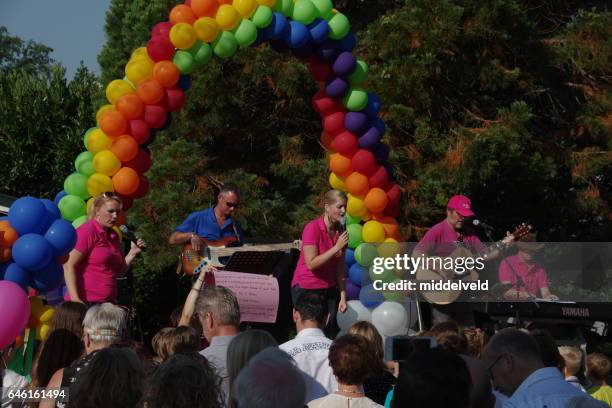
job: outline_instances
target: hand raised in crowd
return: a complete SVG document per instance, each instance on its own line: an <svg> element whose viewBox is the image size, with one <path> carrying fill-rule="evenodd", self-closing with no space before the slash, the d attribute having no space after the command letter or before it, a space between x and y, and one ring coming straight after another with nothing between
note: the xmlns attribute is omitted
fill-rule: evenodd
<svg viewBox="0 0 612 408"><path fill-rule="evenodd" d="M349 232L345 231L343 233L339 235L335 245L336 250L339 251L343 250L347 245L348 243L348 233Z"/></svg>
<svg viewBox="0 0 612 408"><path fill-rule="evenodd" d="M346 308L348 308L346 299L340 299L338 306L338 312L343 313L348 309Z"/></svg>

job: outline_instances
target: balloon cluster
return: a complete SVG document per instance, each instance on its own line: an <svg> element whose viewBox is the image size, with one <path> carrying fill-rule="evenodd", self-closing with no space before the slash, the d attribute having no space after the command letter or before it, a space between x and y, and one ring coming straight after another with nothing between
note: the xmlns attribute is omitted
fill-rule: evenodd
<svg viewBox="0 0 612 408"><path fill-rule="evenodd" d="M347 309L345 313L338 313L337 322L340 329L345 332L349 329L351 325L358 321L367 321L372 323L377 329L381 335L385 337L389 336L404 335L408 333L408 328L414 325L417 320L416 304L408 299L402 302L385 301L372 310L359 301L353 300L347 302Z"/></svg>
<svg viewBox="0 0 612 408"><path fill-rule="evenodd" d="M51 322L55 313L55 308L43 304L43 301L38 297L32 297L30 300L30 316L28 324L28 327L36 330L36 340L45 340L49 333Z"/></svg>

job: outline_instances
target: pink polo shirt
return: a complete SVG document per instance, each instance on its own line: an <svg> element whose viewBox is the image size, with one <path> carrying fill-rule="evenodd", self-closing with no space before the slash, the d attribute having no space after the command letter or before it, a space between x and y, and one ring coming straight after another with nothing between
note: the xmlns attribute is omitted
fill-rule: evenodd
<svg viewBox="0 0 612 408"><path fill-rule="evenodd" d="M461 242L468 247L473 254L483 251L486 247L480 240L471 228L467 227L463 228L460 232L455 230L446 219L431 227L416 246L414 249L429 256L436 256L445 257L450 255L457 247Z"/></svg>
<svg viewBox="0 0 612 408"><path fill-rule="evenodd" d="M304 257L304 251L302 249L294 274L291 286L298 285L302 288L309 289L323 289L336 286L336 267L338 260L343 258L334 257L324 265L313 271L307 267ZM302 246L309 245L316 246L318 254L322 254L332 248L335 244L335 240L332 240L327 231L323 217L311 221L305 226L302 236Z"/></svg>
<svg viewBox="0 0 612 408"><path fill-rule="evenodd" d="M539 290L548 286L548 282L546 273L542 266L538 263L527 264L520 259L518 254L507 257L501 261L499 268L498 274L500 282L510 282L514 285L513 289L517 289L516 283L517 279L517 274L521 279L523 283L517 286L519 291L526 291L535 296L539 296Z"/></svg>
<svg viewBox="0 0 612 408"><path fill-rule="evenodd" d="M77 282L77 289L80 299L86 302L102 302L106 301L115 302L117 295L117 278L121 276L125 264L124 257L121 251L119 239L115 231L105 229L95 220L89 220L77 228L77 242L74 248L83 254L83 260L75 267ZM70 300L69 294L66 292L65 299Z"/></svg>

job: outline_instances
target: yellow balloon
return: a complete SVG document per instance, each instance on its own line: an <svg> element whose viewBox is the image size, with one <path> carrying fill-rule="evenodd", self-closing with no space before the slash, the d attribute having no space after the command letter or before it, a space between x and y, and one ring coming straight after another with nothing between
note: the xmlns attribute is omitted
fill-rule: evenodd
<svg viewBox="0 0 612 408"><path fill-rule="evenodd" d="M395 239L391 238L386 238L378 247L378 252L381 257L395 257L395 255L399 253L400 247L398 243Z"/></svg>
<svg viewBox="0 0 612 408"><path fill-rule="evenodd" d="M365 242L374 243L379 243L384 241L385 237L385 231L383 226L380 222L371 220L365 223L362 230L362 237Z"/></svg>
<svg viewBox="0 0 612 408"><path fill-rule="evenodd" d="M190 49L195 43L198 37L195 28L189 24L180 22L174 25L170 31L169 36L171 41L176 48L184 50Z"/></svg>
<svg viewBox="0 0 612 408"><path fill-rule="evenodd" d="M277 0L256 0L256 2L260 5L262 5L270 7L274 6Z"/></svg>
<svg viewBox="0 0 612 408"><path fill-rule="evenodd" d="M210 17L202 17L195 21L193 26L200 40L204 42L210 43L214 41L217 37L220 30L216 20Z"/></svg>
<svg viewBox="0 0 612 408"><path fill-rule="evenodd" d="M89 214L90 209L92 206L95 199L93 196L89 198L86 204L87 211Z"/></svg>
<svg viewBox="0 0 612 408"><path fill-rule="evenodd" d="M40 341L42 341L46 339L49 333L50 327L48 324L42 324L36 328L36 339Z"/></svg>
<svg viewBox="0 0 612 408"><path fill-rule="evenodd" d="M94 167L97 173L100 173L105 175L110 176L114 175L121 167L121 161L109 150L102 150L95 154L93 161Z"/></svg>
<svg viewBox="0 0 612 408"><path fill-rule="evenodd" d="M346 187L343 179L339 177L334 173L332 172L329 177L329 183L332 188L343 191L346 191Z"/></svg>
<svg viewBox="0 0 612 408"><path fill-rule="evenodd" d="M114 191L113 183L110 177L103 174L97 173L92 174L87 181L87 186L88 190L92 197L96 197L105 192L110 192Z"/></svg>
<svg viewBox="0 0 612 408"><path fill-rule="evenodd" d="M154 64L154 62L150 57L148 54L147 48L145 47L139 47L134 50L131 55L130 59L143 58L147 59L151 64Z"/></svg>
<svg viewBox="0 0 612 408"><path fill-rule="evenodd" d="M54 307L48 306L44 306L41 315L37 317L41 323L50 323L54 315L55 311Z"/></svg>
<svg viewBox="0 0 612 408"><path fill-rule="evenodd" d="M126 76L128 80L135 84L137 84L143 81L152 77L153 65L151 61L146 58L142 57L136 57L138 58L133 58L126 64L125 71Z"/></svg>
<svg viewBox="0 0 612 408"><path fill-rule="evenodd" d="M228 4L224 4L219 7L216 14L215 19L219 27L224 30L231 30L235 28L238 24L241 19L240 15L235 8Z"/></svg>
<svg viewBox="0 0 612 408"><path fill-rule="evenodd" d="M42 301L40 298L36 297L32 297L31 299L30 297L30 314L37 317L41 315L43 311L44 306Z"/></svg>
<svg viewBox="0 0 612 408"><path fill-rule="evenodd" d="M255 11L258 5L255 0L233 0L233 6L243 18L250 18Z"/></svg>
<svg viewBox="0 0 612 408"><path fill-rule="evenodd" d="M99 108L96 114L96 121L98 125L101 117L106 111L111 110L115 110L114 105L110 104L105 104Z"/></svg>
<svg viewBox="0 0 612 408"><path fill-rule="evenodd" d="M115 103L117 99L125 94L134 92L135 90L132 85L126 81L119 79L117 79L112 81L107 85L106 90L106 96L108 101L113 104Z"/></svg>
<svg viewBox="0 0 612 408"><path fill-rule="evenodd" d="M361 217L367 210L365 206L363 197L355 196L348 194L347 211L351 216L356 217Z"/></svg>
<svg viewBox="0 0 612 408"><path fill-rule="evenodd" d="M94 154L95 154L103 150L107 150L111 148L112 144L112 139L107 136L101 129L95 128L90 134L87 140L87 150Z"/></svg>

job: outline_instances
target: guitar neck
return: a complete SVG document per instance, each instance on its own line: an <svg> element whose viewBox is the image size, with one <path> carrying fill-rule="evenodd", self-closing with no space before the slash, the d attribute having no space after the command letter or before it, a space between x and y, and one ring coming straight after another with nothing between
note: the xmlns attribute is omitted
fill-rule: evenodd
<svg viewBox="0 0 612 408"><path fill-rule="evenodd" d="M210 246L206 248L207 250L219 257L230 256L236 252L245 252L250 251L263 252L270 251L283 250L295 248L295 243L281 243L279 244L273 244L257 245L249 246L247 245L238 247L222 248L218 248Z"/></svg>

